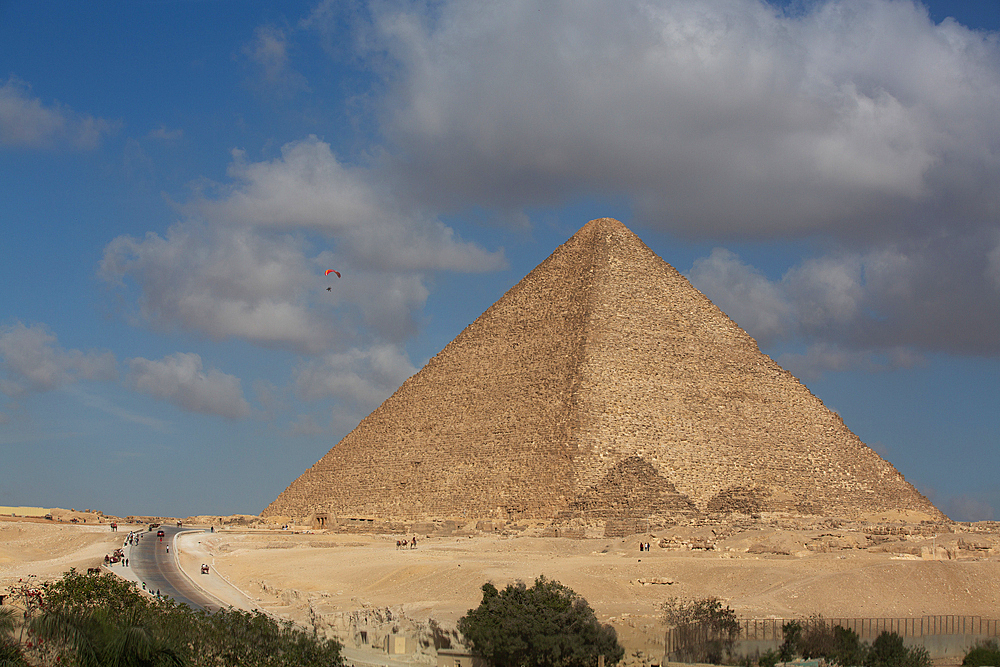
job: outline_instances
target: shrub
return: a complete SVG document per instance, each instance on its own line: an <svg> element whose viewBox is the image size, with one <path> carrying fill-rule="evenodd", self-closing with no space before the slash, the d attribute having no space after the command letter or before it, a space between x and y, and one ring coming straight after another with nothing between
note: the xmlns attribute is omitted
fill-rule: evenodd
<svg viewBox="0 0 1000 667"><path fill-rule="evenodd" d="M734 611L728 607L723 607L722 602L716 598L711 597L698 600L682 601L674 597L661 605L664 623L677 631L678 647L675 652L680 661L720 664L723 658L732 656L732 648L739 633L739 624Z"/></svg>
<svg viewBox="0 0 1000 667"><path fill-rule="evenodd" d="M931 662L927 649L923 647L917 647L909 648L905 647L902 637L895 632L882 632L873 642L864 662L864 667L931 667Z"/></svg>
<svg viewBox="0 0 1000 667"><path fill-rule="evenodd" d="M615 665L624 655L624 650L618 642L616 632L611 626L600 624L586 601L570 589L556 582L539 577L530 589L522 583L508 585L502 592L488 582L482 586L483 598L478 608L471 610L458 621L458 629L474 653L488 660L497 667L593 667L597 662L597 656L604 655L608 665Z"/></svg>
<svg viewBox="0 0 1000 667"><path fill-rule="evenodd" d="M249 613L230 609L213 613L192 609L168 599L154 599L139 593L134 583L125 582L110 574L84 575L71 571L45 589L42 614L31 623L34 635L46 642L44 651L35 650L39 658L60 658L62 664L93 665L189 665L193 667L227 665L282 667L343 667L340 644L295 627L289 622L279 622L260 612Z"/></svg>
<svg viewBox="0 0 1000 667"><path fill-rule="evenodd" d="M1000 647L995 639L979 643L967 653L963 660L962 665L970 667L995 666L1000 665Z"/></svg>
<svg viewBox="0 0 1000 667"><path fill-rule="evenodd" d="M783 638L783 642L779 648L779 657L781 662L788 662L794 659L800 652L800 645L802 638L802 625L797 621L790 621L782 625Z"/></svg>
<svg viewBox="0 0 1000 667"><path fill-rule="evenodd" d="M759 656L757 660L758 667L774 667L781 659L780 652L773 650L769 650Z"/></svg>

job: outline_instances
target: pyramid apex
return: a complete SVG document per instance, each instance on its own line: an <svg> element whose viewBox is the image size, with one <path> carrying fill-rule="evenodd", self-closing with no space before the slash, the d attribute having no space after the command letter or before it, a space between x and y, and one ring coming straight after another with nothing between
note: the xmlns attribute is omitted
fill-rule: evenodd
<svg viewBox="0 0 1000 667"><path fill-rule="evenodd" d="M618 220L610 217L604 217L591 220L580 229L578 233L582 233L609 232L614 233L623 231L632 234L628 227Z"/></svg>

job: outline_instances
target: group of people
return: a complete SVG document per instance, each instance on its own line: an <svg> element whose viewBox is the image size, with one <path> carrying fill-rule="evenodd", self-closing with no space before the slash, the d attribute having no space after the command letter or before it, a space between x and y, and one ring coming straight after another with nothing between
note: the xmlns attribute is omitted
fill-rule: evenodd
<svg viewBox="0 0 1000 667"><path fill-rule="evenodd" d="M397 540L396 545L396 549L404 549L408 547L412 549L415 549L417 545L417 540L416 536L413 536L412 540L408 540L405 538L401 540Z"/></svg>
<svg viewBox="0 0 1000 667"><path fill-rule="evenodd" d="M646 551L647 553L650 549L650 543L643 543L641 542L639 546L640 550L640 552Z"/></svg>

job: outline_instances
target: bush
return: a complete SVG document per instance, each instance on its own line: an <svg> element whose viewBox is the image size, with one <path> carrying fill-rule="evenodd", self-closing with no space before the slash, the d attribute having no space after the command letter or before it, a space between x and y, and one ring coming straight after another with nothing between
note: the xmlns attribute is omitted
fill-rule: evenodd
<svg viewBox="0 0 1000 667"><path fill-rule="evenodd" d="M501 592L488 582L482 586L483 598L478 608L471 610L458 621L458 629L473 652L489 661L496 667L592 667L597 664L597 656L604 655L608 666L618 663L624 655L624 650L618 642L616 632L611 626L600 624L587 602L570 589L556 582L539 577L530 589L524 583L510 584Z"/></svg>
<svg viewBox="0 0 1000 667"><path fill-rule="evenodd" d="M134 583L124 581L110 574L84 575L71 571L45 589L41 615L32 622L31 631L44 642L44 650L34 649L35 662L86 665L190 665L194 667L226 665L281 667L343 667L340 644L295 627L289 622L279 622L259 612L250 613L230 609L213 613L192 609L168 599L151 598L140 593Z"/></svg>
<svg viewBox="0 0 1000 667"><path fill-rule="evenodd" d="M792 660L800 654L800 646L802 638L802 625L797 621L790 621L782 625L783 638L783 642L779 648L779 657L781 662L788 662Z"/></svg>
<svg viewBox="0 0 1000 667"><path fill-rule="evenodd" d="M967 653L961 665L971 667L994 666L1000 665L1000 647L995 639L979 643Z"/></svg>
<svg viewBox="0 0 1000 667"><path fill-rule="evenodd" d="M901 637L894 633L883 632L870 647L860 639L853 630L839 626L830 626L820 617L814 616L804 622L792 621L783 626L784 640L777 654L781 662L788 662L798 656L808 659L820 658L830 664L846 667L930 667L928 652L922 647L906 648Z"/></svg>
<svg viewBox="0 0 1000 667"><path fill-rule="evenodd" d="M927 649L923 647L906 648L901 636L893 632L882 632L873 642L864 662L864 667L931 667L931 662Z"/></svg>
<svg viewBox="0 0 1000 667"><path fill-rule="evenodd" d="M0 667L29 667L18 644L11 635L15 629L15 613L13 608L7 607L0 607Z"/></svg>
<svg viewBox="0 0 1000 667"><path fill-rule="evenodd" d="M773 650L769 650L759 656L757 660L757 665L760 667L774 667L781 659L780 652Z"/></svg>
<svg viewBox="0 0 1000 667"><path fill-rule="evenodd" d="M662 604L663 620L668 626L677 630L678 647L674 654L680 661L720 664L724 657L732 657L732 648L739 633L739 624L734 611L728 607L723 607L722 602L716 598L710 597L698 600L684 601L673 598Z"/></svg>
<svg viewBox="0 0 1000 667"><path fill-rule="evenodd" d="M851 667L863 664L867 654L867 646L862 643L856 632L848 628L830 625L818 616L813 616L806 621L804 626L800 626L793 641L794 647L792 655L800 655L805 659L821 658L830 663L847 667ZM789 641L788 634L785 642ZM791 658L784 658L785 662Z"/></svg>

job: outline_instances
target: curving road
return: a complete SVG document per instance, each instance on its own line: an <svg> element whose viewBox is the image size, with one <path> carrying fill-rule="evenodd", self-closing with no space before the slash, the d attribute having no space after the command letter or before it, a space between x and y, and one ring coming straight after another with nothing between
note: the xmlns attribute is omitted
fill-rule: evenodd
<svg viewBox="0 0 1000 667"><path fill-rule="evenodd" d="M218 600L207 595L191 581L189 577L180 570L175 559L174 535L193 529L168 526L160 526L165 534L161 541L156 535L156 530L144 532L138 544L131 547L129 567L146 586L146 590L167 596L194 609L204 609L211 612L225 607Z"/></svg>

